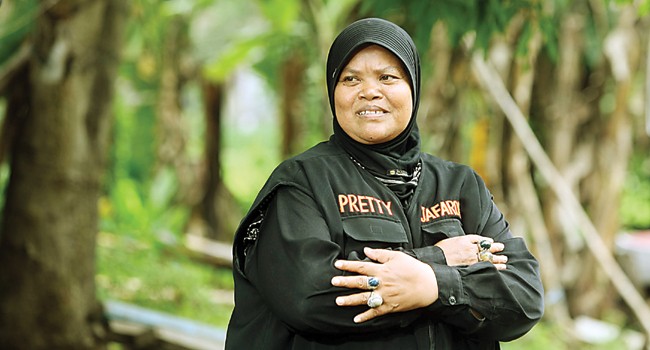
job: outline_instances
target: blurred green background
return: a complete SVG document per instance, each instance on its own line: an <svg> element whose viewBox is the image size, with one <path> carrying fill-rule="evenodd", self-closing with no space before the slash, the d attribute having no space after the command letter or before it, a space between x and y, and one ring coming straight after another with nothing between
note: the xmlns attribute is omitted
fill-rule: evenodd
<svg viewBox="0 0 650 350"><path fill-rule="evenodd" d="M494 65L556 167L564 175L614 256L618 236L624 232L639 234L650 230L650 121L647 93L649 1L467 1L265 0L253 1L203 0L134 0L126 3L127 17L111 108L109 145L97 208L98 228L96 239L96 294L100 300L119 300L225 328L233 306L231 270L222 264L208 263L186 245L186 235L197 235L228 244L237 224L274 167L281 161L330 136L331 118L324 85L325 58L331 41L345 25L365 16L381 16L400 24L413 35L423 59L423 91L419 119L424 151L473 166L484 178L517 234L525 236L544 267L551 259L557 275L545 278L547 291L555 293L546 304L564 311L548 311L543 322L522 339L503 345L507 349L631 349L634 332L645 332L595 262L591 253L580 242L580 228L565 215L549 184L532 164L501 111L473 73L471 57L477 51ZM38 22L63 3L23 0L3 3L0 10L0 114L5 130L11 128L11 85L3 83L22 47L39 35ZM599 344L575 339L555 316L566 312L573 320L585 315L617 327L619 333ZM12 159L9 134L3 131L0 189L4 199L11 187ZM554 249L550 256L539 247L541 236ZM638 293L648 301L647 285L637 282ZM521 203L524 197L534 199L536 211ZM13 233L6 224L0 240Z"/></svg>

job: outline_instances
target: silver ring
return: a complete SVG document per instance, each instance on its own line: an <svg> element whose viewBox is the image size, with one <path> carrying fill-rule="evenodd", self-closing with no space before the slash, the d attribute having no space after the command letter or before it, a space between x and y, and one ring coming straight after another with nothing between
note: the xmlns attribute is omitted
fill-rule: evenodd
<svg viewBox="0 0 650 350"><path fill-rule="evenodd" d="M373 308L380 307L383 303L383 299L379 294L374 292L375 291L371 291L370 295L367 302L368 307Z"/></svg>
<svg viewBox="0 0 650 350"><path fill-rule="evenodd" d="M481 262L486 262L484 261L492 262L493 256L494 255L490 252L486 250L481 250L477 255L478 261Z"/></svg>
<svg viewBox="0 0 650 350"><path fill-rule="evenodd" d="M376 289L379 285L380 284L380 280L378 278L374 277L369 277L367 281L367 285L368 289L372 290Z"/></svg>

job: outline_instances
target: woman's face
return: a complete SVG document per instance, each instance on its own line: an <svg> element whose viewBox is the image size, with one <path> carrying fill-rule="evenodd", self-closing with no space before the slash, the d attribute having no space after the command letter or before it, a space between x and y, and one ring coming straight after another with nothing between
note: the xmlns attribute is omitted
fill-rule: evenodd
<svg viewBox="0 0 650 350"><path fill-rule="evenodd" d="M378 45L372 45L364 48L354 55L342 72L334 92L334 97L336 116L339 124L346 133L356 141L365 144L376 144L390 141L401 133L409 123L413 107L411 89L408 76L403 68L400 60L388 50Z"/></svg>

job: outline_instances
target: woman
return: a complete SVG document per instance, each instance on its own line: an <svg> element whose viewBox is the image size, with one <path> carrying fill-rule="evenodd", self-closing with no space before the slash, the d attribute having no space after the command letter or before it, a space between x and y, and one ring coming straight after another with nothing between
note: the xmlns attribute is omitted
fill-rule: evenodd
<svg viewBox="0 0 650 350"><path fill-rule="evenodd" d="M330 48L327 65L328 94L333 114L334 133L330 139L279 165L264 186L236 234L234 248L235 306L226 337L226 349L498 349L499 341L513 340L528 332L543 314L543 293L537 263L521 238L514 238L480 177L472 169L421 153L416 117L420 90L420 62L414 43L406 32L391 22L373 18L357 21L341 32Z"/></svg>

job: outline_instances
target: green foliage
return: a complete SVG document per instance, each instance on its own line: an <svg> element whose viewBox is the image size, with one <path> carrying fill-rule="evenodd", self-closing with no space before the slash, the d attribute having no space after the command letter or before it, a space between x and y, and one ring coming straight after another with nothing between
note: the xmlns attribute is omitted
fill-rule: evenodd
<svg viewBox="0 0 650 350"><path fill-rule="evenodd" d="M192 39L196 52L196 56L205 63L203 69L204 76L213 81L224 81L239 65L251 65L267 57L266 49L274 47L284 39L284 32L273 27L273 24L279 26L284 30L293 23L289 18L292 18L291 11L287 14L270 5L261 8L256 2L248 1L217 1L203 12L193 26ZM275 16L271 19L265 19L261 11L263 10L271 14L278 12L280 16ZM231 30L235 27L239 30Z"/></svg>
<svg viewBox="0 0 650 350"><path fill-rule="evenodd" d="M301 7L301 2L297 0L261 0L256 3L258 3L264 15L271 23L273 28L280 33L289 33L292 31L295 24L299 19Z"/></svg>
<svg viewBox="0 0 650 350"><path fill-rule="evenodd" d="M173 3L161 0L139 0L132 3L133 16L127 28L127 44L123 61L120 67L117 92L114 104L116 115L113 131L113 145L110 156L111 163L100 214L101 227L112 232L182 232L190 209L175 202L175 194L178 189L178 180L173 172L156 164L158 147L157 122L157 97L160 87L160 70L164 41L165 29L176 16L180 16L196 10L208 2L177 1ZM201 132L203 128L192 125L192 130Z"/></svg>
<svg viewBox="0 0 650 350"><path fill-rule="evenodd" d="M37 0L21 0L6 4L0 9L0 67L12 55L17 52L23 41L32 30L35 24L36 19L42 10Z"/></svg>
<svg viewBox="0 0 650 350"><path fill-rule="evenodd" d="M244 131L232 125L228 127L229 132L225 134L224 144L222 150L223 176L226 186L231 189L233 194L239 205L243 210L247 210L271 172L280 161L277 149L268 146L279 144L277 128L267 124L263 124L248 128Z"/></svg>
<svg viewBox="0 0 650 350"><path fill-rule="evenodd" d="M223 292L233 288L231 271L227 269L216 269L204 264L198 263L187 258L181 253L175 241L168 238L166 243L162 246L154 241L129 235L101 232L98 237L97 266L96 283L100 299L113 299L131 303L222 327L226 326L232 307L228 292Z"/></svg>
<svg viewBox="0 0 650 350"><path fill-rule="evenodd" d="M151 184L148 192L143 193L142 187L133 180L128 178L120 178L115 181L108 197L103 199L100 208L100 225L103 230L128 233L143 238L151 238L154 233L174 232L178 233L183 231L189 212L189 208L174 205L172 200L177 184L173 175L168 171L161 171Z"/></svg>
<svg viewBox="0 0 650 350"><path fill-rule="evenodd" d="M462 44L462 38L468 33L476 33L475 46L479 48L487 48L493 35L503 33L514 17L519 14L531 15L540 13L541 4L537 1L499 1L495 0L477 1L468 0L443 2L410 0L397 2L389 0L362 1L360 13L365 16L377 16L390 19L400 24L413 36L417 46L424 52L424 48L428 48L431 29L437 21L442 21L446 24L449 35L450 43L455 46Z"/></svg>
<svg viewBox="0 0 650 350"><path fill-rule="evenodd" d="M547 320L543 319L540 323L535 326L531 331L515 341L501 343L501 349L506 350L545 350L549 349L558 350L574 350L578 349L591 350L624 350L629 348L621 335L609 342L598 344L590 344L581 342L577 340L570 341L567 334L567 330L562 328L558 325Z"/></svg>
<svg viewBox="0 0 650 350"><path fill-rule="evenodd" d="M631 162L621 202L621 206L620 213L622 226L629 229L650 229L650 159L643 152L634 156Z"/></svg>
<svg viewBox="0 0 650 350"><path fill-rule="evenodd" d="M640 17L644 17L650 14L650 0L643 0L645 1L640 1L638 7L639 15Z"/></svg>
<svg viewBox="0 0 650 350"><path fill-rule="evenodd" d="M244 60L250 56L257 50L262 48L269 43L273 43L278 41L278 36L267 34L237 41L229 50L209 64L205 66L203 73L205 77L213 81L222 81L229 77L235 69L241 65L243 60Z"/></svg>
<svg viewBox="0 0 650 350"><path fill-rule="evenodd" d="M141 101L141 97L126 86L116 96L115 107L116 113L110 171L105 191L106 195L102 200L100 207L100 226L103 230L136 234L149 235L153 232L182 232L190 209L176 204L174 196L178 186L175 175L168 169L154 169L156 157L155 117L153 107ZM127 98L135 99L137 103L129 104Z"/></svg>
<svg viewBox="0 0 650 350"><path fill-rule="evenodd" d="M543 49L552 61L556 61L559 57L558 40L559 33L558 32L558 19L554 17L548 16L544 20L539 22L539 28L542 34L544 45Z"/></svg>

